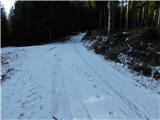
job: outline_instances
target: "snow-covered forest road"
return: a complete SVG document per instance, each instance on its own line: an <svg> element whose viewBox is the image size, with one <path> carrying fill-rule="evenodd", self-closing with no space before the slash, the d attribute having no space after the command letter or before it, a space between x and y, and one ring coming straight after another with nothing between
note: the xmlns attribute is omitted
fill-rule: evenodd
<svg viewBox="0 0 160 120"><path fill-rule="evenodd" d="M10 79L7 79L1 83L2 91L2 119L40 119L49 120L47 119L62 120L83 119L87 120L115 119L143 119L147 120L154 119L160 119L159 102L159 94L153 94L144 88L135 86L136 81L135 81L119 72L110 65L101 57L92 52L87 50L80 41L84 34L84 33L71 37L71 40L65 42L46 45L26 47L20 47L2 48L2 54L10 57L9 65L5 66L2 71L6 69L13 70Z"/></svg>

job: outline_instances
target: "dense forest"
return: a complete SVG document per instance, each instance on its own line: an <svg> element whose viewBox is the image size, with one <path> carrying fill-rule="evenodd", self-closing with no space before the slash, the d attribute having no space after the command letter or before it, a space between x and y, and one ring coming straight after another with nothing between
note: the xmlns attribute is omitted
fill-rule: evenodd
<svg viewBox="0 0 160 120"><path fill-rule="evenodd" d="M1 17L2 39L1 37L2 42L2 46L15 45L25 45L41 43L46 42L52 42L72 33L81 31L96 30L103 34L109 35L116 32L123 31L127 31L135 29L152 28L156 28L160 27L160 1L99 1L68 1L64 2L42 1L37 2L35 1L17 1L10 11L8 19L6 17L5 11L3 6L1 3Z"/></svg>

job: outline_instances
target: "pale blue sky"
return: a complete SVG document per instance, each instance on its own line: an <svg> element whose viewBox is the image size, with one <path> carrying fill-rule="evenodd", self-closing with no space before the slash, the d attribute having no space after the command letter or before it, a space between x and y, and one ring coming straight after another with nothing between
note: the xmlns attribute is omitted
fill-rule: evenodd
<svg viewBox="0 0 160 120"><path fill-rule="evenodd" d="M9 13L11 8L14 4L14 2L17 0L0 0L0 1L4 6L7 13L7 17Z"/></svg>

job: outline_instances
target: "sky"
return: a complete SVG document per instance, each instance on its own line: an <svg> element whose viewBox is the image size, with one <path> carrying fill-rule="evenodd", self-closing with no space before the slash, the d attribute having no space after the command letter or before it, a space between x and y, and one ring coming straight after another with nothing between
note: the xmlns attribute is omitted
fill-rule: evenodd
<svg viewBox="0 0 160 120"><path fill-rule="evenodd" d="M7 13L7 17L8 16L11 8L14 4L15 0L0 0L0 2L4 5L6 13Z"/></svg>

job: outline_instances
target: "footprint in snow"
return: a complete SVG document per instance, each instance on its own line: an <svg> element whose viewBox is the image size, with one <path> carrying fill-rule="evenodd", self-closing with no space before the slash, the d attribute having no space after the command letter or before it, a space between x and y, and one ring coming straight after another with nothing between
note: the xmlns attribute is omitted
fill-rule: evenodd
<svg viewBox="0 0 160 120"><path fill-rule="evenodd" d="M109 111L108 113L109 115L113 115L115 114L111 111Z"/></svg>
<svg viewBox="0 0 160 120"><path fill-rule="evenodd" d="M100 95L96 95L97 98L100 98Z"/></svg>
<svg viewBox="0 0 160 120"><path fill-rule="evenodd" d="M92 86L95 88L98 86L96 85Z"/></svg>
<svg viewBox="0 0 160 120"><path fill-rule="evenodd" d="M49 51L53 50L55 48L50 48Z"/></svg>
<svg viewBox="0 0 160 120"><path fill-rule="evenodd" d="M142 87L139 85L135 84L136 87Z"/></svg>
<svg viewBox="0 0 160 120"><path fill-rule="evenodd" d="M24 116L24 113L21 113L18 118L20 119L21 118Z"/></svg>
<svg viewBox="0 0 160 120"><path fill-rule="evenodd" d="M31 94L27 95L27 99L28 98L37 94L37 92L32 92Z"/></svg>
<svg viewBox="0 0 160 120"><path fill-rule="evenodd" d="M24 109L25 108L22 104L20 107L20 108Z"/></svg>
<svg viewBox="0 0 160 120"><path fill-rule="evenodd" d="M41 105L40 108L41 111L43 109L43 105Z"/></svg>
<svg viewBox="0 0 160 120"><path fill-rule="evenodd" d="M22 105L25 105L25 102L23 102Z"/></svg>
<svg viewBox="0 0 160 120"><path fill-rule="evenodd" d="M52 117L54 120L58 120L56 117L52 116Z"/></svg>
<svg viewBox="0 0 160 120"><path fill-rule="evenodd" d="M27 91L30 92L31 92L35 89L33 88L32 88Z"/></svg>

